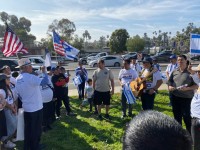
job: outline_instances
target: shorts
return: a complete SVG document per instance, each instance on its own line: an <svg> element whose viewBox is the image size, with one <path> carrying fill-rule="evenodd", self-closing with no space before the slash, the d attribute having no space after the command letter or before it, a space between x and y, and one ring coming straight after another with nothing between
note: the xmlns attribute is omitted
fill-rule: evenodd
<svg viewBox="0 0 200 150"><path fill-rule="evenodd" d="M106 92L104 92L94 91L94 104L97 105L101 105L103 103L105 105L110 105L110 100L111 96L110 95L110 91Z"/></svg>

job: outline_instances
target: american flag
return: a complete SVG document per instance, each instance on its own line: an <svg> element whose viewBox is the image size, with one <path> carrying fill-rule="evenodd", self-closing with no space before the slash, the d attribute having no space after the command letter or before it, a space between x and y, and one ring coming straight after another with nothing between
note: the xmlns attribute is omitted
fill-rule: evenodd
<svg viewBox="0 0 200 150"><path fill-rule="evenodd" d="M3 54L7 57L11 56L17 53L28 53L27 49L23 47L25 46L23 44L20 40L15 33L11 30L7 24L6 23L7 28L6 26L6 31L4 37L4 42L2 50Z"/></svg>
<svg viewBox="0 0 200 150"><path fill-rule="evenodd" d="M64 50L63 43L64 41L60 39L60 37L54 30L53 33L53 40L54 50L59 54L63 56L65 56L66 52L65 54L65 48Z"/></svg>

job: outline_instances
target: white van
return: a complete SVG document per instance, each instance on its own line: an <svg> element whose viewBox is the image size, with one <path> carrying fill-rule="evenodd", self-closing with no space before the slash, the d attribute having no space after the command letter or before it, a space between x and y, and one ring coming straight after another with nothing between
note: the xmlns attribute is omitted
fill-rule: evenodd
<svg viewBox="0 0 200 150"><path fill-rule="evenodd" d="M90 64L88 63L92 60L96 60L101 57L106 56L109 54L106 52L100 52L102 53L98 53L94 56L91 56L87 58L87 63Z"/></svg>

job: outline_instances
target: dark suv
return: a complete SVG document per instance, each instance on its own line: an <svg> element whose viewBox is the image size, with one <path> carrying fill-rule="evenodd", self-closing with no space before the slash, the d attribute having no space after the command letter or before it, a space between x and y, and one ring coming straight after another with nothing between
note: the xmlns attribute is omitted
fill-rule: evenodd
<svg viewBox="0 0 200 150"><path fill-rule="evenodd" d="M169 57L173 54L172 51L163 51L151 57L154 58L159 62L169 62Z"/></svg>
<svg viewBox="0 0 200 150"><path fill-rule="evenodd" d="M0 59L0 68L1 68L6 65L10 67L11 71L19 71L19 68L14 68L18 66L18 64L17 60L13 59Z"/></svg>
<svg viewBox="0 0 200 150"><path fill-rule="evenodd" d="M19 71L19 68L16 68L18 65L17 59L11 59L7 58L9 59L4 58L2 59L0 59L0 68L1 68L6 65L10 67L11 71ZM39 69L33 66L32 67L33 71L37 70Z"/></svg>

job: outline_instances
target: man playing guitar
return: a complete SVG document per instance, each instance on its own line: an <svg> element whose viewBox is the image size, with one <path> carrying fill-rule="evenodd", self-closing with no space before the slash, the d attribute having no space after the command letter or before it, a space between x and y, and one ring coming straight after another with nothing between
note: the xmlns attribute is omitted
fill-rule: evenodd
<svg viewBox="0 0 200 150"><path fill-rule="evenodd" d="M152 58L148 57L145 57L142 62L143 62L143 68L144 68L141 73L141 78L146 78L145 81L145 89L143 89L141 96L142 106L143 110L152 110L154 105L154 101L156 93L156 92L163 82L162 79L161 75L159 71L155 70L152 64L153 64Z"/></svg>

